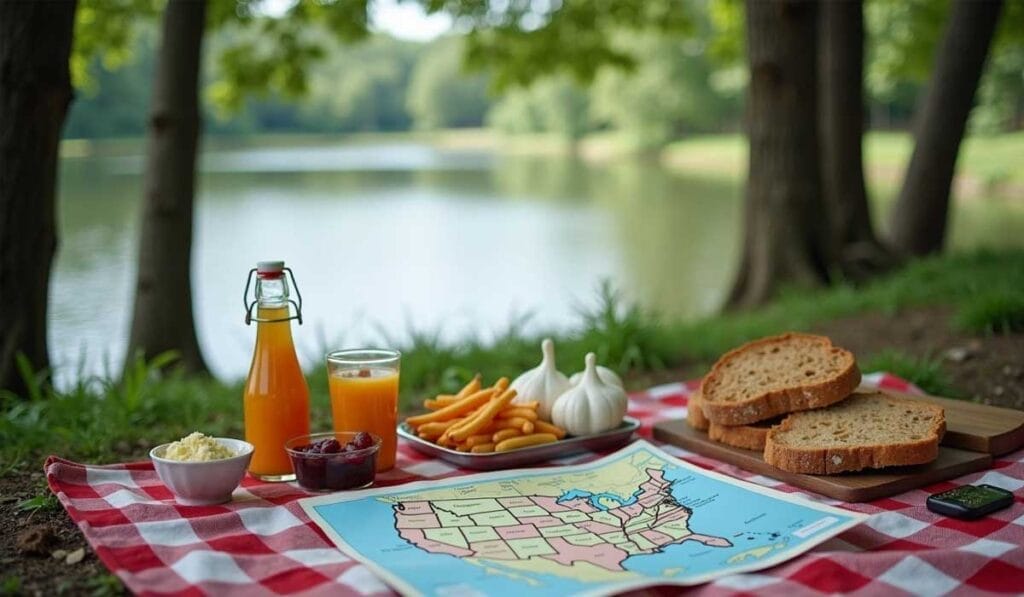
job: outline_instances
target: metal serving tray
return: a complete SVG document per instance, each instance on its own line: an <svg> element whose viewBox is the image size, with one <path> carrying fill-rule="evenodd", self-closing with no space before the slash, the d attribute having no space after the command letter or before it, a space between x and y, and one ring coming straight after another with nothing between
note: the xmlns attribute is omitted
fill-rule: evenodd
<svg viewBox="0 0 1024 597"><path fill-rule="evenodd" d="M568 437L556 442L513 450L507 452L474 454L458 451L443 447L418 437L406 423L401 423L397 429L398 435L410 443L414 449L424 454L442 459L458 466L478 470L509 469L588 451L598 451L617 447L626 443L640 426L639 420L629 417L625 417L617 428L601 433L575 437Z"/></svg>

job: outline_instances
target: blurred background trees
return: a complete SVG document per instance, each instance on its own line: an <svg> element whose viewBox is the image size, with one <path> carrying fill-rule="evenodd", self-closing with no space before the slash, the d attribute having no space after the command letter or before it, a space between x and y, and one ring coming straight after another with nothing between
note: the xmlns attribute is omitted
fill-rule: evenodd
<svg viewBox="0 0 1024 597"><path fill-rule="evenodd" d="M308 67L306 99L298 103L277 89L249 89L243 93L225 91L235 85L232 78L222 72L218 55L251 34L241 25L210 30L203 71L203 109L208 133L237 135L276 132L342 133L363 130L405 130L430 127L429 121L438 117L445 86L431 83L432 78L493 83L486 71L479 73L464 63L456 33L430 42L409 42L374 33L359 44L344 44L323 33L322 56ZM631 50L634 67L626 70L607 64L597 67L592 86L566 76L588 100L587 132L653 127L675 131L672 140L701 132L735 131L741 127L747 76L743 49L743 3L735 0L708 0L686 4L687 18L693 23L683 33L618 31L616 43ZM916 98L925 89L950 8L950 1L908 0L902 2L865 1L865 104L871 129L905 128L911 123ZM77 93L64 134L66 138L133 137L143 135L157 35L156 22L139 20L118 52L90 52L76 35L74 65ZM1024 5L1010 1L1000 19L969 123L972 131L993 132L1019 129L1024 123ZM507 84L502 89L469 98L484 103L483 109L466 104L466 126L481 126L520 88ZM640 118L631 104L640 90L616 88L616 82L642 85L645 80L666 98L654 98L662 108ZM380 120L367 123L353 117L371 87L358 81L372 80L378 95ZM412 69L427 71L418 84L420 99L409 101ZM671 84L657 85L657 76ZM447 48L434 55L434 46ZM323 111L328 104L338 111Z"/></svg>
<svg viewBox="0 0 1024 597"><path fill-rule="evenodd" d="M23 377L48 368L47 313L51 267L58 243L55 202L59 141L66 114L73 96L69 66L72 33L76 6L74 2L20 4L0 1L0 294L5 305L0 311L0 387L21 393L25 388Z"/></svg>
<svg viewBox="0 0 1024 597"><path fill-rule="evenodd" d="M150 136L132 351L177 350L195 372L206 368L194 338L191 309L174 310L151 296L190 305L190 227L196 154L201 134L340 133L444 129L489 126L508 135L544 133L579 148L587 138L616 138L618 149L653 154L671 142L696 134L744 131L750 142L744 256L731 301L741 306L763 303L784 286L866 278L896 262L896 258L941 250L951 183L963 129L985 132L1016 130L1024 123L1024 3L987 0L809 3L774 0L616 1L543 4L525 1L420 0L427 11L452 15L454 32L425 44L369 33L368 0L284 3L272 12L260 0L212 1L205 16L191 19L199 34L180 39L169 27L184 5L156 0L81 0L75 14L74 43L68 64L77 94L62 136L89 139ZM18 171L26 161L5 160L0 201L34 210L28 220L40 232L29 240L12 217L3 220L3 290L32 304L15 315L32 329L24 333L3 325L0 386L9 386L16 352L25 353L32 368L45 368L45 294L54 235L52 220L57 135L65 112L57 101L35 127L46 133L34 166ZM887 233L873 231L861 159L864 128L907 129L914 125L916 149ZM27 141L27 103L0 112L4 156L13 156ZM34 18L28 3L9 0L3 3L7 23ZM39 32L67 42L66 18L41 24ZM26 100L10 90L35 83L14 78L0 89L3 101ZM31 273L9 265L16 254L39 254ZM7 271L27 276L31 289L16 291ZM820 60L810 60L796 49L821 45ZM28 176L38 179L28 194L13 192ZM183 135L164 135L180 124ZM746 27L756 17L764 29ZM48 51L30 59L55 59ZM170 63L183 66L172 78Z"/></svg>

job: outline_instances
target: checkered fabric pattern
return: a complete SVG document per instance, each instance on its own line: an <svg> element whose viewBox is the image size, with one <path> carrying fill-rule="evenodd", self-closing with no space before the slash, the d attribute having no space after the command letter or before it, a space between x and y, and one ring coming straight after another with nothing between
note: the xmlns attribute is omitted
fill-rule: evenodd
<svg viewBox="0 0 1024 597"><path fill-rule="evenodd" d="M231 503L219 506L193 507L177 505L148 462L108 466L81 465L51 456L45 467L49 484L104 564L134 592L143 595L181 594L242 595L385 595L393 592L371 572L336 549L295 502L308 494L291 484L268 484L246 478ZM997 459L990 470L863 504L843 504L675 447L662 445L669 452L698 466L790 493L872 515L867 522L782 565L756 573L729 576L692 589L696 595L755 594L797 596L841 593L855 595L964 595L1024 593L1024 450ZM972 523L931 514L924 505L927 494L980 481L1015 492L1013 506ZM660 420L684 417L689 397L697 382L662 385L631 396L630 414L643 422L640 434L651 441L651 426ZM393 486L416 480L456 477L474 472L417 454L409 445L400 444L397 468L377 476L376 486ZM916 392L909 383L887 374L865 375L864 385ZM605 454L588 453L546 463L542 466L587 462ZM647 592L677 594L678 588Z"/></svg>

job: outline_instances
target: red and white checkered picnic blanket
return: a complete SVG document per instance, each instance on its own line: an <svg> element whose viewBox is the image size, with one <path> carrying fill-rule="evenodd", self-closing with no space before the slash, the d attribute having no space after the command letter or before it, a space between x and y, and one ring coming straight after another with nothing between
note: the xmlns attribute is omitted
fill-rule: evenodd
<svg viewBox="0 0 1024 597"><path fill-rule="evenodd" d="M195 508L176 504L148 462L108 466L83 465L52 457L45 463L48 483L104 564L134 592L144 595L175 594L245 595L278 594L392 594L391 590L371 572L336 549L295 502L308 495L291 484L268 484L246 478L230 504ZM662 448L692 463L742 479L872 515L867 522L786 563L761 572L729 576L692 589L702 595L749 593L795 596L840 593L871 595L1024 593L1024 450L997 459L990 470L867 503L849 505L810 494L784 484L669 445ZM935 515L925 508L925 497L937 491L980 481L1013 491L1016 499L1011 507L972 523ZM663 385L631 396L630 414L643 422L640 434L650 440L651 426L657 421L685 416L688 398L696 382ZM377 486L392 486L416 480L456 477L473 472L425 457L403 443L396 468L377 477ZM915 392L911 385L889 374L865 375L865 385ZM565 458L546 466L590 461L604 454L586 454Z"/></svg>

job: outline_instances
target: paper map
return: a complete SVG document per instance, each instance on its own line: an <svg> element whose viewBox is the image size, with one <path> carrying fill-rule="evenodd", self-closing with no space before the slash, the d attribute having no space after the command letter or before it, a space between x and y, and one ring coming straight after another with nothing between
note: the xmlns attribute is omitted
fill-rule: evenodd
<svg viewBox="0 0 1024 597"><path fill-rule="evenodd" d="M605 594L650 585L693 585L724 575L770 567L795 556L867 518L863 515L819 504L710 472L676 459L645 441L638 441L615 453L583 465L495 472L310 498L299 501L305 510L343 552L369 566L380 577L402 593L444 596L498 594L527 590L532 593L569 594Z"/></svg>

